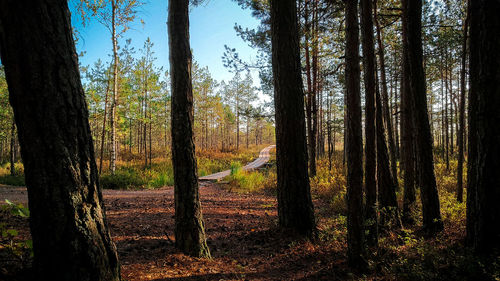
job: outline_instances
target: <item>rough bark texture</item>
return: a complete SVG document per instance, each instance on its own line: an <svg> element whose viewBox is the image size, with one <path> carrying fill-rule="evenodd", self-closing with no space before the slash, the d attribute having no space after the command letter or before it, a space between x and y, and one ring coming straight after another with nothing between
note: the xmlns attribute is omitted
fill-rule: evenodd
<svg viewBox="0 0 500 281"><path fill-rule="evenodd" d="M120 280L120 268L115 248L108 231L94 156L94 151L88 119L87 105L81 84L76 52L72 36L69 10L65 0L24 1L18 0L0 1L0 55L5 68L11 102L14 112L25 170L25 176L31 213L30 224L33 241L35 271L39 280Z"/></svg>
<svg viewBox="0 0 500 281"><path fill-rule="evenodd" d="M475 0L470 2L470 76L470 101L469 114L470 118L468 180L467 192L467 237L470 244L476 251L484 254L495 253L500 249L500 231L498 227L500 223L500 164L498 160L500 156L500 123L500 84L500 55L498 51L500 47L500 19L497 13L500 9L499 1Z"/></svg>
<svg viewBox="0 0 500 281"><path fill-rule="evenodd" d="M402 138L401 142L402 166L404 172L403 176L404 184L403 182L404 188L403 210L402 219L405 224L413 224L414 220L412 213L416 202L415 187L415 164L414 133L412 117L412 103L410 95L410 90L408 78L408 68L407 49L405 41L406 35L403 30L403 43L406 46L403 50L403 72L401 84L401 132ZM402 21L406 21L404 17Z"/></svg>
<svg viewBox="0 0 500 281"><path fill-rule="evenodd" d="M357 15L358 16L357 1L345 1L346 33L346 71L346 144L347 176L347 204L348 208L347 221L348 234L347 238L348 246L348 257L350 265L356 267L363 265L365 249L364 241L363 210L362 185L363 169L362 153L363 153L362 145L360 91L359 41L358 33L359 31Z"/></svg>
<svg viewBox="0 0 500 281"><path fill-rule="evenodd" d="M365 216L367 232L366 235L368 244L372 246L378 244L377 201L376 172L375 119L375 59L372 12L372 0L360 0L361 18L361 26L363 62L363 68L365 92L365 191L366 195Z"/></svg>
<svg viewBox="0 0 500 281"><path fill-rule="evenodd" d="M302 234L309 235L315 232L314 210L311 198L307 164L307 154L304 111L304 97L301 73L296 5L295 0L271 0L271 9L272 60L275 96L277 155L277 178L279 223L281 227L293 229Z"/></svg>
<svg viewBox="0 0 500 281"><path fill-rule="evenodd" d="M197 173L197 164L195 156L195 147L193 139L193 98L191 76L191 67L192 59L189 41L189 31L188 0L169 0L168 23L169 47L170 55L172 106L171 114L172 126L172 157L174 173L175 213L175 239L176 247L185 253L197 257L211 257L206 241L199 197Z"/></svg>
<svg viewBox="0 0 500 281"><path fill-rule="evenodd" d="M403 0L403 15L406 19L405 21L406 41L408 62L409 66L408 71L409 76L410 92L413 104L413 122L416 135L416 144L418 175L418 182L420 189L423 213L423 226L427 233L431 235L443 229L440 211L440 206L435 177L434 170L432 147L432 139L427 108L426 84L423 63L423 55L421 31L421 23L422 1Z"/></svg>

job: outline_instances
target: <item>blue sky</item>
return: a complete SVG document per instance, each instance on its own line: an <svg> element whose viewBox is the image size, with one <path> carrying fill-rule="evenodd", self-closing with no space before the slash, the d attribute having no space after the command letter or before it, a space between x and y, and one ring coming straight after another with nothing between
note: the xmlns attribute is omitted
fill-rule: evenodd
<svg viewBox="0 0 500 281"><path fill-rule="evenodd" d="M202 66L208 66L211 73L217 81L230 80L233 75L224 68L221 58L225 44L237 49L241 57L246 60L256 59L256 51L250 48L242 39L237 36L234 27L235 22L244 27L255 28L260 22L252 17L250 11L241 9L235 2L228 0L210 0L199 7L190 8L190 38L194 59ZM138 19L130 25L131 29L126 32L118 43L124 45L126 39L132 39L132 44L137 52L149 36L154 44L154 49L157 59L156 66L163 66L165 70L169 69L167 26L167 0L150 0L147 4L141 8L137 18L145 20L144 27ZM85 55L80 58L80 63L85 66L93 64L99 58L104 61L110 61L110 56L112 52L112 45L109 31L94 18L84 28L77 20L73 19L74 26L79 30L81 38L77 45L77 52L85 51ZM258 76L254 74L254 81L258 85Z"/></svg>

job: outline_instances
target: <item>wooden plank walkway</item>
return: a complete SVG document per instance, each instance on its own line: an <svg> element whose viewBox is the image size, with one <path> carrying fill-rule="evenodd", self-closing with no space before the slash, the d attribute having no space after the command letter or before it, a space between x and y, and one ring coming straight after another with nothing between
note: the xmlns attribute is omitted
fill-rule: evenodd
<svg viewBox="0 0 500 281"><path fill-rule="evenodd" d="M243 170L247 171L256 169L262 166L268 162L270 157L270 155L269 151L276 146L272 145L265 148L260 152L259 157L252 162L243 167ZM226 170L220 172L205 176L199 178L200 181L216 181L230 175L231 170Z"/></svg>

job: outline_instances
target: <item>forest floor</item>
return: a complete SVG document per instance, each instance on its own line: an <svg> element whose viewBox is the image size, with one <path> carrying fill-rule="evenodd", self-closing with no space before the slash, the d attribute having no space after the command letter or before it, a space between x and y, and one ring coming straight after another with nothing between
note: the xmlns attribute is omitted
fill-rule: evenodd
<svg viewBox="0 0 500 281"><path fill-rule="evenodd" d="M294 236L277 228L277 206L275 189L262 189L257 192L247 193L228 184L200 182L200 195L208 243L213 259L192 258L177 251L174 246L174 198L173 187L136 190L104 190L103 195L110 231L118 251L123 279L128 281L145 280L373 280L500 280L500 256L485 260L479 259L470 253L464 245L465 235L465 203L456 203L454 193L447 192L447 176L442 175L442 167L438 165L441 207L445 229L435 237L427 239L420 230L421 222L417 219L417 225L381 233L378 248L369 250L369 270L365 272L352 272L347 264L346 223L345 199L343 191L336 191L331 184L326 185L332 193L325 193L326 188L314 179L311 186L318 228L318 237L313 241ZM22 251L22 242L30 238L28 219L12 214L12 207L5 207L5 199L27 205L27 193L24 187L0 186L0 224L0 230L16 229L16 234L0 238L0 280L33 280L30 276L31 259L26 250ZM7 249L7 243L15 246ZM419 205L416 214L420 214Z"/></svg>
<svg viewBox="0 0 500 281"><path fill-rule="evenodd" d="M345 243L314 243L299 239L281 231L277 227L276 196L261 194L245 194L230 192L215 183L201 183L200 194L207 235L207 242L210 248L212 259L191 258L178 252L174 247L174 207L173 188L169 187L153 190L134 191L120 190L104 190L103 194L111 233L117 247L122 268L122 277L126 280L267 280L329 280L346 279L349 275L345 259ZM17 228L20 238L29 239L29 230L27 220L2 212L0 216L0 221ZM23 204L27 204L26 189L18 187L0 186L0 198Z"/></svg>

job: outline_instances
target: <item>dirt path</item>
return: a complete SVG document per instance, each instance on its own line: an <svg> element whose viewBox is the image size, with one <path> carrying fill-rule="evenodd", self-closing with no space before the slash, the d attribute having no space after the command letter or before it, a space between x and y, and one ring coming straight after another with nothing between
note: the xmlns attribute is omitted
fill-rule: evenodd
<svg viewBox="0 0 500 281"><path fill-rule="evenodd" d="M277 229L276 198L270 195L240 194L227 192L215 183L203 182L200 189L200 194L206 228L207 240L213 259L199 259L186 256L178 252L173 245L174 233L174 210L173 187L167 187L155 190L134 191L108 190L103 191L108 221L113 239L116 243L122 267L122 275L125 280L263 280L336 280L346 278L345 253L343 238L336 242L314 244L307 241L299 240ZM27 202L25 188L13 188L0 186L0 200L8 199L15 202ZM4 215L0 219L20 229L25 235L29 235L27 221L20 223Z"/></svg>
<svg viewBox="0 0 500 281"><path fill-rule="evenodd" d="M270 150L276 146L272 145L267 147L262 150L261 151L258 158L253 161L254 162L249 163L243 167L243 170L253 170L258 168L262 166L268 162L270 158ZM222 179L227 176L229 176L231 171L230 170L227 170L205 176L199 178L200 181L216 181Z"/></svg>

